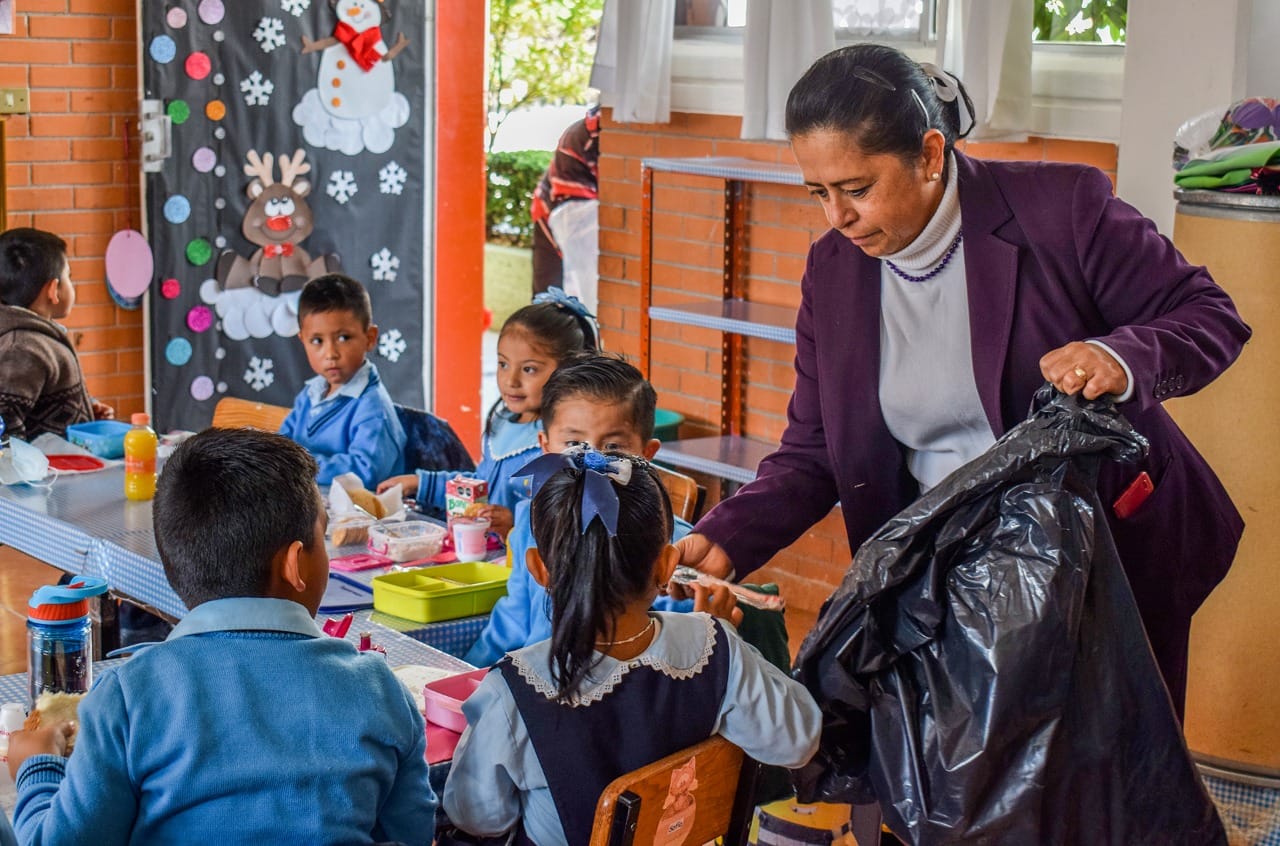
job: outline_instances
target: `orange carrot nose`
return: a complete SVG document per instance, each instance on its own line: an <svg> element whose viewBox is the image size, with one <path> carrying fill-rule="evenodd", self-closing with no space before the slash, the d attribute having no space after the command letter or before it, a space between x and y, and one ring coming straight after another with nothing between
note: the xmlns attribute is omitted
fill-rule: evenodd
<svg viewBox="0 0 1280 846"><path fill-rule="evenodd" d="M360 15L361 11L360 7L356 6L352 6L346 12L349 17L357 17Z"/></svg>

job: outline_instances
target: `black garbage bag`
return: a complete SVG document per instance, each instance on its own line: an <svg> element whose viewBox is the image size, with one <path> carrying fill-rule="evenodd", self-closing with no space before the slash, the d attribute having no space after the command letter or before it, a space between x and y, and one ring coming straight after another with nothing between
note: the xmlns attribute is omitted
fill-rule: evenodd
<svg viewBox="0 0 1280 846"><path fill-rule="evenodd" d="M793 774L800 801L877 802L891 831L911 844L1014 844L1018 846L1174 844L1226 844L1224 829L1192 763L1111 538L1094 485L1101 460L1135 460L1147 444L1110 404L1064 396L1045 385L1029 419L883 526L860 550L798 653L794 674L815 695L825 714L821 748L811 763Z"/></svg>

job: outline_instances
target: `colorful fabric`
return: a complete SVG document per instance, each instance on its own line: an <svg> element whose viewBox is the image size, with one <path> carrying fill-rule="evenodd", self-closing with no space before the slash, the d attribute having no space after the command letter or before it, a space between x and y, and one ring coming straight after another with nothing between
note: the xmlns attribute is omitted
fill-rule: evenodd
<svg viewBox="0 0 1280 846"><path fill-rule="evenodd" d="M369 71L380 61L386 50L380 27L371 27L363 31L358 31L342 20L335 25L334 35L346 48L351 57L364 71Z"/></svg>
<svg viewBox="0 0 1280 846"><path fill-rule="evenodd" d="M559 247L548 225L548 220L552 211L564 202L576 199L598 199L598 169L600 121L599 105L589 107L585 117L567 128L559 140L552 162L535 190L530 213L531 218L559 253Z"/></svg>

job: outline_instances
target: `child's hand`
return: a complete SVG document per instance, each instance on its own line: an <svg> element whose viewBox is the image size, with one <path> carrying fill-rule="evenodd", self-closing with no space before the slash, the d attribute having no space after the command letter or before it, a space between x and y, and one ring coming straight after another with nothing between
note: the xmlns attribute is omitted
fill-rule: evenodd
<svg viewBox="0 0 1280 846"><path fill-rule="evenodd" d="M514 524L514 516L511 510L499 505L486 505L485 507L477 510L475 516L490 519L490 531L496 533L505 541Z"/></svg>
<svg viewBox="0 0 1280 846"><path fill-rule="evenodd" d="M737 599L727 585L717 585L709 587L698 583L691 584L694 595L694 611L702 611L731 622L736 626L740 624L744 614L737 606Z"/></svg>
<svg viewBox="0 0 1280 846"><path fill-rule="evenodd" d="M92 400L92 410L95 420L115 420L115 411L113 407L97 400Z"/></svg>
<svg viewBox="0 0 1280 846"><path fill-rule="evenodd" d="M8 753L8 764L11 777L15 779L21 764L29 757L41 754L67 755L66 749L68 740L77 731L77 724L71 721L61 722L31 730L15 731L10 737Z"/></svg>
<svg viewBox="0 0 1280 846"><path fill-rule="evenodd" d="M402 485L404 497L412 497L416 495L418 488L418 478L416 474L406 474L392 477L381 482L377 486L376 493L381 494L390 488L397 484Z"/></svg>

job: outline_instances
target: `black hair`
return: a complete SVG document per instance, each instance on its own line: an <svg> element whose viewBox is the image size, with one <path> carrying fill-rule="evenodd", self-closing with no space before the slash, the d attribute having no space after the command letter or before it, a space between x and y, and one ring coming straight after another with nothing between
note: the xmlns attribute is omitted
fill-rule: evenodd
<svg viewBox="0 0 1280 846"><path fill-rule="evenodd" d="M33 228L12 228L0 234L0 303L27 308L34 304L42 288L53 280L61 278L67 262L67 244L62 238L49 232Z"/></svg>
<svg viewBox="0 0 1280 846"><path fill-rule="evenodd" d="M630 422L643 441L649 441L653 436L655 423L656 391L635 366L616 355L597 353L576 356L562 363L542 387L541 415L545 429L551 426L557 406L562 402L581 397L612 404L624 404L627 408Z"/></svg>
<svg viewBox="0 0 1280 846"><path fill-rule="evenodd" d="M970 116L974 114L973 103L961 82L953 77L960 96L950 103L939 99L932 79L919 64L894 47L865 43L838 48L815 61L790 91L786 106L786 129L789 136L802 136L814 131L834 130L850 134L866 154L893 154L908 160L920 156L924 134L930 129L938 129L945 138L945 152L950 154L957 140L968 134L973 124L962 128L959 103L962 98Z"/></svg>
<svg viewBox="0 0 1280 846"><path fill-rule="evenodd" d="M651 589L654 565L671 536L673 523L672 508L666 490L649 464L642 459L616 452L604 454L630 461L634 467L628 485L609 482L619 498L617 537L610 537L601 519L593 519L584 533L580 524L585 473L592 472L569 467L548 478L531 502L531 530L549 574L547 589L551 605L551 657L558 702L571 702L587 674L597 661L592 659L596 642L614 639L614 621L627 605Z"/></svg>
<svg viewBox="0 0 1280 846"><path fill-rule="evenodd" d="M351 313L360 321L363 328L368 329L372 323L372 310L368 293L360 283L351 277L338 273L331 273L314 278L307 282L300 293L297 310L299 323L310 314L337 311L346 311Z"/></svg>
<svg viewBox="0 0 1280 846"><path fill-rule="evenodd" d="M219 598L265 596L270 583L273 556L296 540L311 551L322 504L316 482L317 462L303 447L280 435L246 428L207 429L189 439L174 451L159 476L153 508L155 541L169 583L188 608Z"/></svg>

